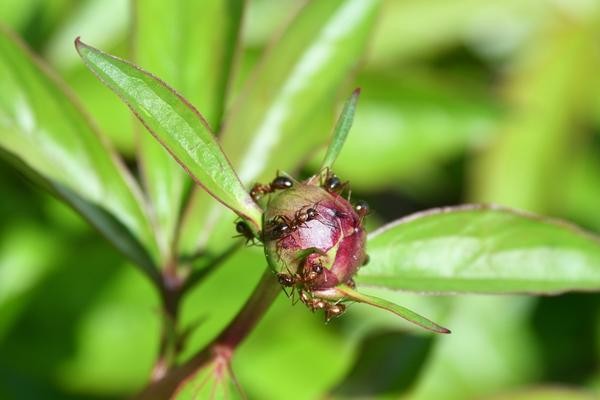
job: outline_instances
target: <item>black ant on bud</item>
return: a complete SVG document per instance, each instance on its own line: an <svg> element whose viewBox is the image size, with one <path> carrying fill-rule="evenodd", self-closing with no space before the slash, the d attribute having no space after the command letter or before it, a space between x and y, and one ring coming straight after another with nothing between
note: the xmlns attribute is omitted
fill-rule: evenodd
<svg viewBox="0 0 600 400"><path fill-rule="evenodd" d="M272 193L276 190L282 190L291 188L293 185L293 181L289 178L285 176L278 176L270 183L265 185L265 184L256 183L251 189L250 194L253 200L257 201L265 195L271 193Z"/></svg>
<svg viewBox="0 0 600 400"><path fill-rule="evenodd" d="M293 219L283 215L279 215L274 218L267 224L266 233L268 239L277 240L285 238L310 221L316 219L318 216L318 211L314 208L311 207L298 210Z"/></svg>
<svg viewBox="0 0 600 400"><path fill-rule="evenodd" d="M244 221L238 221L236 224L236 230L239 234L233 237L244 237L246 240L246 246L250 243L255 244L255 238L254 234L247 223Z"/></svg>
<svg viewBox="0 0 600 400"><path fill-rule="evenodd" d="M302 297L303 289L306 284L311 282L317 278L323 273L323 269L322 265L318 263L315 263L310 266L305 266L300 273L296 272L297 273L278 273L277 276L278 281L282 286L294 289L294 288L298 287L300 289L300 297L301 301L306 304Z"/></svg>
<svg viewBox="0 0 600 400"><path fill-rule="evenodd" d="M324 175L324 180L321 181L321 186L330 193L335 194L341 194L345 190L349 183L348 181L342 182L331 170L327 169Z"/></svg>
<svg viewBox="0 0 600 400"><path fill-rule="evenodd" d="M292 287L305 284L310 282L317 278L323 271L323 267L319 264L315 264L310 268L305 268L306 271L299 273L291 274L293 273L278 273L277 277L280 284L286 287Z"/></svg>
<svg viewBox="0 0 600 400"><path fill-rule="evenodd" d="M294 289L298 289L298 299L304 304L313 312L319 310L324 310L326 323L333 318L343 314L346 308L343 304L330 302L317 297L313 297L310 291L306 289L306 285L320 276L323 272L323 266L318 263L305 266L300 273L277 273L278 282L285 288L293 288L290 294L286 291L287 296L293 296Z"/></svg>

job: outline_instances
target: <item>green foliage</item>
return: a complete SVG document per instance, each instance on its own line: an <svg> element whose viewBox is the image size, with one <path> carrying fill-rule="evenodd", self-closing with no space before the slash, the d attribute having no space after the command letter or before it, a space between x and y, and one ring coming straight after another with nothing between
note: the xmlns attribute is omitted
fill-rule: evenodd
<svg viewBox="0 0 600 400"><path fill-rule="evenodd" d="M154 265L158 260L157 248L139 189L130 176L91 126L78 107L61 87L58 80L49 76L8 33L2 32L0 36L0 71L3 78L0 82L0 120L2 131L0 138L2 149L24 170L43 182L44 186L64 199L87 219L122 251L154 277L156 271Z"/></svg>
<svg viewBox="0 0 600 400"><path fill-rule="evenodd" d="M257 230L260 224L260 212L239 180L203 117L183 98L156 77L124 61L101 52L77 40L76 47L88 67L110 88L117 93L146 127L192 177L200 185L218 200L238 214L256 225Z"/></svg>
<svg viewBox="0 0 600 400"><path fill-rule="evenodd" d="M137 63L177 88L178 92L199 109L214 133L218 132L225 106L236 44L241 22L242 6L241 1L227 3L219 0L198 2L182 1L173 3L143 0L134 2L135 8L136 28L134 55ZM138 150L144 183L152 203L157 223L157 228L163 240L163 246L173 252L177 224L181 217L184 196L190 185L191 181L168 153L150 135L140 132ZM155 20L155 15L161 15L164 22L157 24ZM164 18L171 19L165 23Z"/></svg>
<svg viewBox="0 0 600 400"><path fill-rule="evenodd" d="M600 9L594 2L478 1L410 1L344 0L303 2L255 1L62 0L49 2L7 0L0 3L0 220L0 398L109 398L131 396L174 365L178 398L241 398L239 387L253 399L355 398L458 399L584 399L597 397L600 377L595 361L598 355L598 295L591 293L537 299L514 294L558 294L571 291L594 292L600 288L600 223L597 210L600 183L598 42ZM352 199L366 197L373 209L367 220L372 228L367 248L371 260L357 275L358 292L342 286L346 295L439 331L443 328L403 307L413 308L452 329L452 335L417 337L411 326L395 316L358 303L329 325L281 295L260 325L253 327L277 291L262 290L262 298L250 294L266 262L258 247L241 247L232 222L241 216L259 229L262 212L246 192L253 182L270 180L278 169L301 176L318 172L327 141L332 140L323 164L352 185ZM132 124L128 110L86 70L71 45L77 35L120 59L78 42L81 58L146 126ZM358 85L363 90L351 134L345 141L355 104L351 98L331 139L337 105ZM493 206L445 207L394 219L433 206L475 202L498 203L528 212ZM230 360L215 344L235 346L249 334ZM81 221L80 215L123 254L116 253ZM53 194L51 198L23 183L23 177ZM588 232L554 217L570 219L592 231ZM123 255L145 273L141 274L123 262ZM444 296L418 296L401 292L436 293ZM546 387L548 382L572 388ZM509 295L476 296L468 293Z"/></svg>
<svg viewBox="0 0 600 400"><path fill-rule="evenodd" d="M277 170L290 171L297 170L316 147L327 142L327 133L331 128L333 102L339 97L346 97L346 93L340 93L339 87L348 80L349 73L355 68L364 50L378 11L379 0L360 0L344 1L336 0L325 2L312 2L301 9L282 35L266 49L264 57L252 72L240 92L232 101L229 114L220 134L221 144L244 184L248 185L259 180L270 180ZM206 234L206 226L224 225L230 222L229 218L220 216L220 208L204 193L200 192L190 201L190 210L183 222L182 235L182 245L184 252L190 252L223 243L223 236L210 236Z"/></svg>
<svg viewBox="0 0 600 400"><path fill-rule="evenodd" d="M327 152L323 161L321 164L321 169L331 169L336 159L341 151L347 137L350 131L354 117L356 106L360 93L360 89L356 89L353 93L351 97L347 100L339 117L333 133L331 142L327 148Z"/></svg>
<svg viewBox="0 0 600 400"><path fill-rule="evenodd" d="M546 294L577 290L596 290L600 285L600 240L570 224L498 207L464 206L430 211L414 215L373 232L369 240L370 267L361 269L357 280L362 284L422 292L448 293L465 292L502 293L531 293Z"/></svg>

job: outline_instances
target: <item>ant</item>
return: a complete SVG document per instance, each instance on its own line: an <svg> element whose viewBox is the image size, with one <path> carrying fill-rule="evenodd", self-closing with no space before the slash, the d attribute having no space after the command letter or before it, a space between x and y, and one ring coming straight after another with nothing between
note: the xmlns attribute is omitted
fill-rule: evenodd
<svg viewBox="0 0 600 400"><path fill-rule="evenodd" d="M319 310L324 310L326 322L344 313L346 306L340 303L332 303L317 297L313 297L311 291L306 289L305 285L320 276L323 272L322 264L316 263L308 268L306 266L301 273L277 273L278 282L282 285L288 297L293 296L294 289L297 289L299 294L299 300L309 308L313 312ZM284 288L286 288L293 288L290 295Z"/></svg>
<svg viewBox="0 0 600 400"><path fill-rule="evenodd" d="M244 221L238 221L236 224L236 230L239 234L233 237L244 237L246 240L246 246L250 243L255 244L255 238L254 234L247 223Z"/></svg>
<svg viewBox="0 0 600 400"><path fill-rule="evenodd" d="M313 312L317 310L324 310L325 314L325 321L328 322L344 313L346 309L345 305L341 303L334 303L320 299L316 297L312 297L306 292L302 292L300 296L302 302Z"/></svg>
<svg viewBox="0 0 600 400"><path fill-rule="evenodd" d="M288 273L278 273L277 276L278 281L283 288L287 296L290 297L294 295L294 289L298 289L300 300L310 308L309 304L312 299L308 295L305 290L306 285L320 276L323 272L323 266L319 263L315 263L309 267L305 266L300 273L293 273L288 270ZM288 293L284 288L292 288L291 293Z"/></svg>
<svg viewBox="0 0 600 400"><path fill-rule="evenodd" d="M279 282L282 286L289 287L294 287L299 285L303 285L312 281L323 273L323 267L320 263L315 263L309 268L304 268L302 273L297 273L293 274L289 273L278 273L277 276Z"/></svg>
<svg viewBox="0 0 600 400"><path fill-rule="evenodd" d="M317 218L319 214L315 208L310 207L308 208L302 208L295 213L294 218L290 218L283 215L279 215L272 219L267 225L267 234L269 239L276 240L280 240L288 236L294 232L299 228L303 226L308 222Z"/></svg>
<svg viewBox="0 0 600 400"><path fill-rule="evenodd" d="M293 185L293 181L289 177L283 176L278 176L270 183L265 185L265 184L256 183L251 189L250 194L253 200L257 201L265 195L272 193L276 190L282 190L291 188Z"/></svg>
<svg viewBox="0 0 600 400"><path fill-rule="evenodd" d="M332 319L344 313L346 309L345 305L338 302L333 302L314 296L310 287L310 283L321 276L324 272L324 268L320 262L308 262L306 258L303 266L300 272L292 273L277 273L278 282L283 286L288 297L293 296L294 290L298 291L300 301L304 304L313 312L319 310L324 310L325 314L325 321L328 322ZM306 250L313 251L305 257L311 254L318 253L325 255L316 248ZM288 294L285 288L291 288L292 292ZM346 284L353 284L353 281L350 281Z"/></svg>
<svg viewBox="0 0 600 400"><path fill-rule="evenodd" d="M324 176L324 181L322 181L321 186L325 188L329 193L336 194L341 194L345 190L349 183L348 181L342 182L331 170L327 169Z"/></svg>
<svg viewBox="0 0 600 400"><path fill-rule="evenodd" d="M314 264L308 271L304 271L301 273L286 273L281 272L277 274L277 281L283 286L292 288L297 286L301 286L314 280L323 273L323 266L320 264Z"/></svg>
<svg viewBox="0 0 600 400"><path fill-rule="evenodd" d="M362 223L363 219L369 214L370 210L368 203L362 200L358 200L354 206L354 208L356 212L359 216L360 218L359 223Z"/></svg>

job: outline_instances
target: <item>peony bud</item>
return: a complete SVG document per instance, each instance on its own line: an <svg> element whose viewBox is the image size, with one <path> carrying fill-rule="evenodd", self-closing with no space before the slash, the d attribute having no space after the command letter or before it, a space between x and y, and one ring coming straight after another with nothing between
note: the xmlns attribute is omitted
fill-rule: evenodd
<svg viewBox="0 0 600 400"><path fill-rule="evenodd" d="M343 305L320 298L316 293L337 287L342 284L354 286L352 278L366 259L365 248L366 234L362 224L366 205L361 203L359 209L363 215L359 215L350 203L338 193L338 185L330 188L326 183L322 186L318 184L319 179L315 177L306 182L297 182L289 188L275 191L271 194L266 206L263 221L262 237L268 262L278 275L281 285L298 289L300 299L312 309L325 309L328 318L342 313L344 309ZM335 176L329 179L335 182Z"/></svg>

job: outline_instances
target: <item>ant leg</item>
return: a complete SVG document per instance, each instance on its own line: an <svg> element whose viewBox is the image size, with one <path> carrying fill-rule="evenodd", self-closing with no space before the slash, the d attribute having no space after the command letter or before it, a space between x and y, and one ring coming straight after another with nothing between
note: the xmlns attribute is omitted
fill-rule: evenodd
<svg viewBox="0 0 600 400"><path fill-rule="evenodd" d="M286 297L290 298L290 295L294 293L289 293L286 287L285 286L281 286L282 291L285 293Z"/></svg>
<svg viewBox="0 0 600 400"><path fill-rule="evenodd" d="M291 297L291 301L292 305L296 305L300 299L300 295L297 297L295 296L296 292L300 293L300 290L296 290L296 287L294 287L292 288Z"/></svg>

